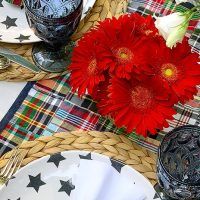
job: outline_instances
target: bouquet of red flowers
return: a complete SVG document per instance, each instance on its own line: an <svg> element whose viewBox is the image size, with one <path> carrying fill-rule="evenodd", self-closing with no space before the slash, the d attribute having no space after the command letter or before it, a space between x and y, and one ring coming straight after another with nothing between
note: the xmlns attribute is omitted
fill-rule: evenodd
<svg viewBox="0 0 200 200"><path fill-rule="evenodd" d="M173 49L167 47L164 40L158 33L151 16L143 17L136 13L128 15L124 15L119 18L107 19L87 33L84 36L78 43L74 50L70 67L71 75L70 81L73 91L77 91L80 96L84 95L87 92L93 99L97 101L97 106L101 114L112 118L118 127L124 127L129 134L134 130L139 134L146 136L149 131L152 134L156 134L157 130L168 126L167 120L172 119L175 112L173 105L178 102L184 103L188 100L193 98L193 95L197 92L196 85L200 83L200 69L198 65L198 54L192 53L186 38Z"/></svg>

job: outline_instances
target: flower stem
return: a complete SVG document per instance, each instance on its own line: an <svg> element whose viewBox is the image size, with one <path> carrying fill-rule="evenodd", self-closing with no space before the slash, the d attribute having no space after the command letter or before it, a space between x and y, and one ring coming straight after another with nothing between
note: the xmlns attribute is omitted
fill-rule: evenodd
<svg viewBox="0 0 200 200"><path fill-rule="evenodd" d="M191 18L192 20L193 15L197 13L198 12L199 12L198 8L200 8L200 6L197 6L193 7L193 8L189 10L182 14L186 16L187 16L187 23Z"/></svg>

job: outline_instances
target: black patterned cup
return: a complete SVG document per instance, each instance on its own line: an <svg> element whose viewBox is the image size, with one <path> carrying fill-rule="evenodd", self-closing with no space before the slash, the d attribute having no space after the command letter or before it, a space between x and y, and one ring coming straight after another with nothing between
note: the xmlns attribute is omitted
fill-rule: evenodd
<svg viewBox="0 0 200 200"><path fill-rule="evenodd" d="M166 195L164 199L172 199L189 200L193 199L196 200L200 199L200 127L191 125L186 125L188 126L183 126L175 129L166 135L163 140L159 148L157 166L157 172L158 182L160 186L163 190Z"/></svg>
<svg viewBox="0 0 200 200"><path fill-rule="evenodd" d="M69 41L70 36L74 33L80 21L83 7L83 0L24 0L25 10L28 22L30 27L34 32L43 42L35 45L32 52L34 63L43 70L49 72L61 72L66 70L67 64L69 66L72 47L73 46ZM65 47L68 43L68 54L66 53L66 49Z"/></svg>

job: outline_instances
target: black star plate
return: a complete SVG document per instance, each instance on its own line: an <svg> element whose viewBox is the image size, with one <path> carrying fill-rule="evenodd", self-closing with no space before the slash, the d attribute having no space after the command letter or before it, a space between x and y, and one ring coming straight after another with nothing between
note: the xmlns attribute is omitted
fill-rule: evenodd
<svg viewBox="0 0 200 200"><path fill-rule="evenodd" d="M40 199L44 199L53 200L57 199L62 200L69 200L80 191L76 191L76 185L79 182L76 178L81 163L85 163L87 165L91 162L97 161L99 162L106 163L114 173L125 178L125 179L129 179L128 185L132 183L134 187L139 187L144 186L143 191L147 197L146 200L153 200L151 199L159 200L155 194L154 188L151 185L142 175L132 169L132 168L117 160L109 159L111 158L95 153L91 152L79 151L67 151L63 152L44 157L30 164L23 168L19 171L14 176L7 184L3 189L3 191L0 196L0 199L4 200L11 200ZM80 181L84 183L82 184L87 184L88 179L95 177L89 169L87 172L87 166L84 166L85 170L81 176L83 175L83 179ZM91 192L93 183L94 185L97 180L96 178L91 185L86 186L89 188L86 192ZM96 168L93 172L98 174L98 171L95 172ZM88 177L91 173L92 177ZM80 184L77 189L80 188Z"/></svg>

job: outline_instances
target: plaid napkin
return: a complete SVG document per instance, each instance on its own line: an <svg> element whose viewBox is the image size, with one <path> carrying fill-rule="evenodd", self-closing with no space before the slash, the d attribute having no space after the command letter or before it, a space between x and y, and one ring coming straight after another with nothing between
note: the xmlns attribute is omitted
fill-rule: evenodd
<svg viewBox="0 0 200 200"><path fill-rule="evenodd" d="M48 136L54 133L59 132L76 130L80 129L85 130L111 131L117 134L125 134L125 131L116 127L111 120L101 116L97 111L95 102L88 96L84 96L81 100L76 94L72 92L68 83L69 75L65 75L51 80L45 80L34 83L32 83L30 91L26 88L19 97L25 96L25 99L17 99L15 103L0 124L0 151L0 155L11 149L25 140L33 140L43 135ZM174 105L177 112L172 121L169 122L170 127L159 132L157 136L149 136L148 138L144 138L133 133L127 136L128 138L152 151L156 152L160 141L166 133L176 127L187 124L198 125L200 126L200 87L199 87L199 92L192 101L188 102L184 105L180 104ZM175 10L175 1L171 0L164 1L162 0L131 0L128 9L129 12L137 12L143 15L156 13L158 15L165 15L169 14ZM187 33L187 35L190 39L190 43L192 50L200 54L200 33L200 22L192 21L190 24L190 29ZM192 3L185 3L184 7L191 7Z"/></svg>
<svg viewBox="0 0 200 200"><path fill-rule="evenodd" d="M22 6L23 4L23 0L4 0L7 1L7 2L18 6Z"/></svg>

